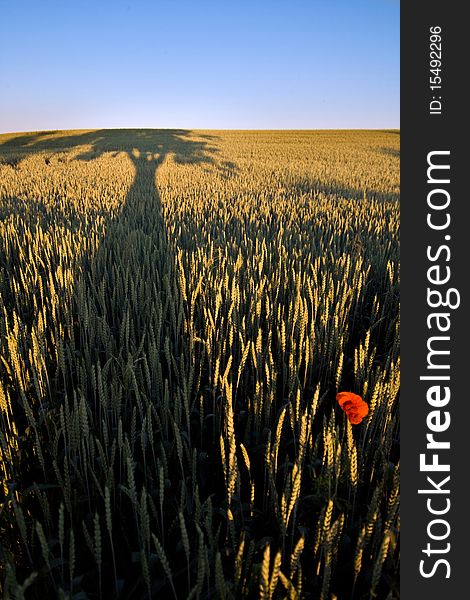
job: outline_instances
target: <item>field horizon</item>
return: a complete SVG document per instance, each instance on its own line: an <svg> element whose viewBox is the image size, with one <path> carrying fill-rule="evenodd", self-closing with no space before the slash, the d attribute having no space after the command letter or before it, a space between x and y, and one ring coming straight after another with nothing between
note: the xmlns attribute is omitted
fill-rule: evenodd
<svg viewBox="0 0 470 600"><path fill-rule="evenodd" d="M140 131L144 130L153 131L183 130L197 132L239 132L243 133L270 132L274 133L317 132L368 132L399 133L401 128L389 128L385 127L375 128L307 128L255 129L225 128L219 129L192 127L179 127L175 126L170 128L152 127L105 127L66 129L50 129L23 131L0 132L0 138L5 137L21 135L27 135L50 134L58 133L62 134L98 131Z"/></svg>

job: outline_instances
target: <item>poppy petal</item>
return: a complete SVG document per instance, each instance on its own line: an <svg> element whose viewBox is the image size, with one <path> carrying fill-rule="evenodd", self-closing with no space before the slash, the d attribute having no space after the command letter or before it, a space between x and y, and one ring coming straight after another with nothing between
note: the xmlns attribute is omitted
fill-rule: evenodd
<svg viewBox="0 0 470 600"><path fill-rule="evenodd" d="M338 403L345 413L352 424L359 424L362 420L369 413L369 408L366 402L358 395L351 392L339 392L336 397Z"/></svg>

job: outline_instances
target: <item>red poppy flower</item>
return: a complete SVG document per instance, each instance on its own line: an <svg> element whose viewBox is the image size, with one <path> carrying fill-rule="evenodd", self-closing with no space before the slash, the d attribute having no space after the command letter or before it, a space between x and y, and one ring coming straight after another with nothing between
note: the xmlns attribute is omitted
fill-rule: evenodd
<svg viewBox="0 0 470 600"><path fill-rule="evenodd" d="M336 398L340 406L346 414L351 424L359 424L362 420L368 414L369 410L367 403L358 395L351 392L341 392L336 395Z"/></svg>

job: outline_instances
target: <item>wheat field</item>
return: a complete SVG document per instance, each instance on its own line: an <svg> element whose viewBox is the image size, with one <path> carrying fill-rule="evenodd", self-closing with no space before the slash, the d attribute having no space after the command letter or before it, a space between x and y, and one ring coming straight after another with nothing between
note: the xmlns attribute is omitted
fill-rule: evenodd
<svg viewBox="0 0 470 600"><path fill-rule="evenodd" d="M399 131L273 131L99 130L0 134L0 589L6 599L48 598L300 599L343 600L398 597L399 539ZM367 402L370 411L361 424L352 425L335 400L339 391L353 391Z"/></svg>

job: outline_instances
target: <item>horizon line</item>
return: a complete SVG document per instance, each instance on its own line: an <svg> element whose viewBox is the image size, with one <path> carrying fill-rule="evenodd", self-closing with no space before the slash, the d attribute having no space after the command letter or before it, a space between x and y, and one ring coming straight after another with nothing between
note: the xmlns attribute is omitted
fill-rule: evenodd
<svg viewBox="0 0 470 600"><path fill-rule="evenodd" d="M149 130L162 131L184 130L189 131L214 131L253 132L299 132L332 131L400 131L400 127L392 127L387 126L383 127L340 127L334 128L330 127L308 128L262 128L258 129L250 128L208 128L198 127L194 128L182 127L102 127L80 128L46 129L30 130L20 130L4 131L0 132L0 136L12 134L23 134L52 133L70 131L101 131L105 130L112 131Z"/></svg>

